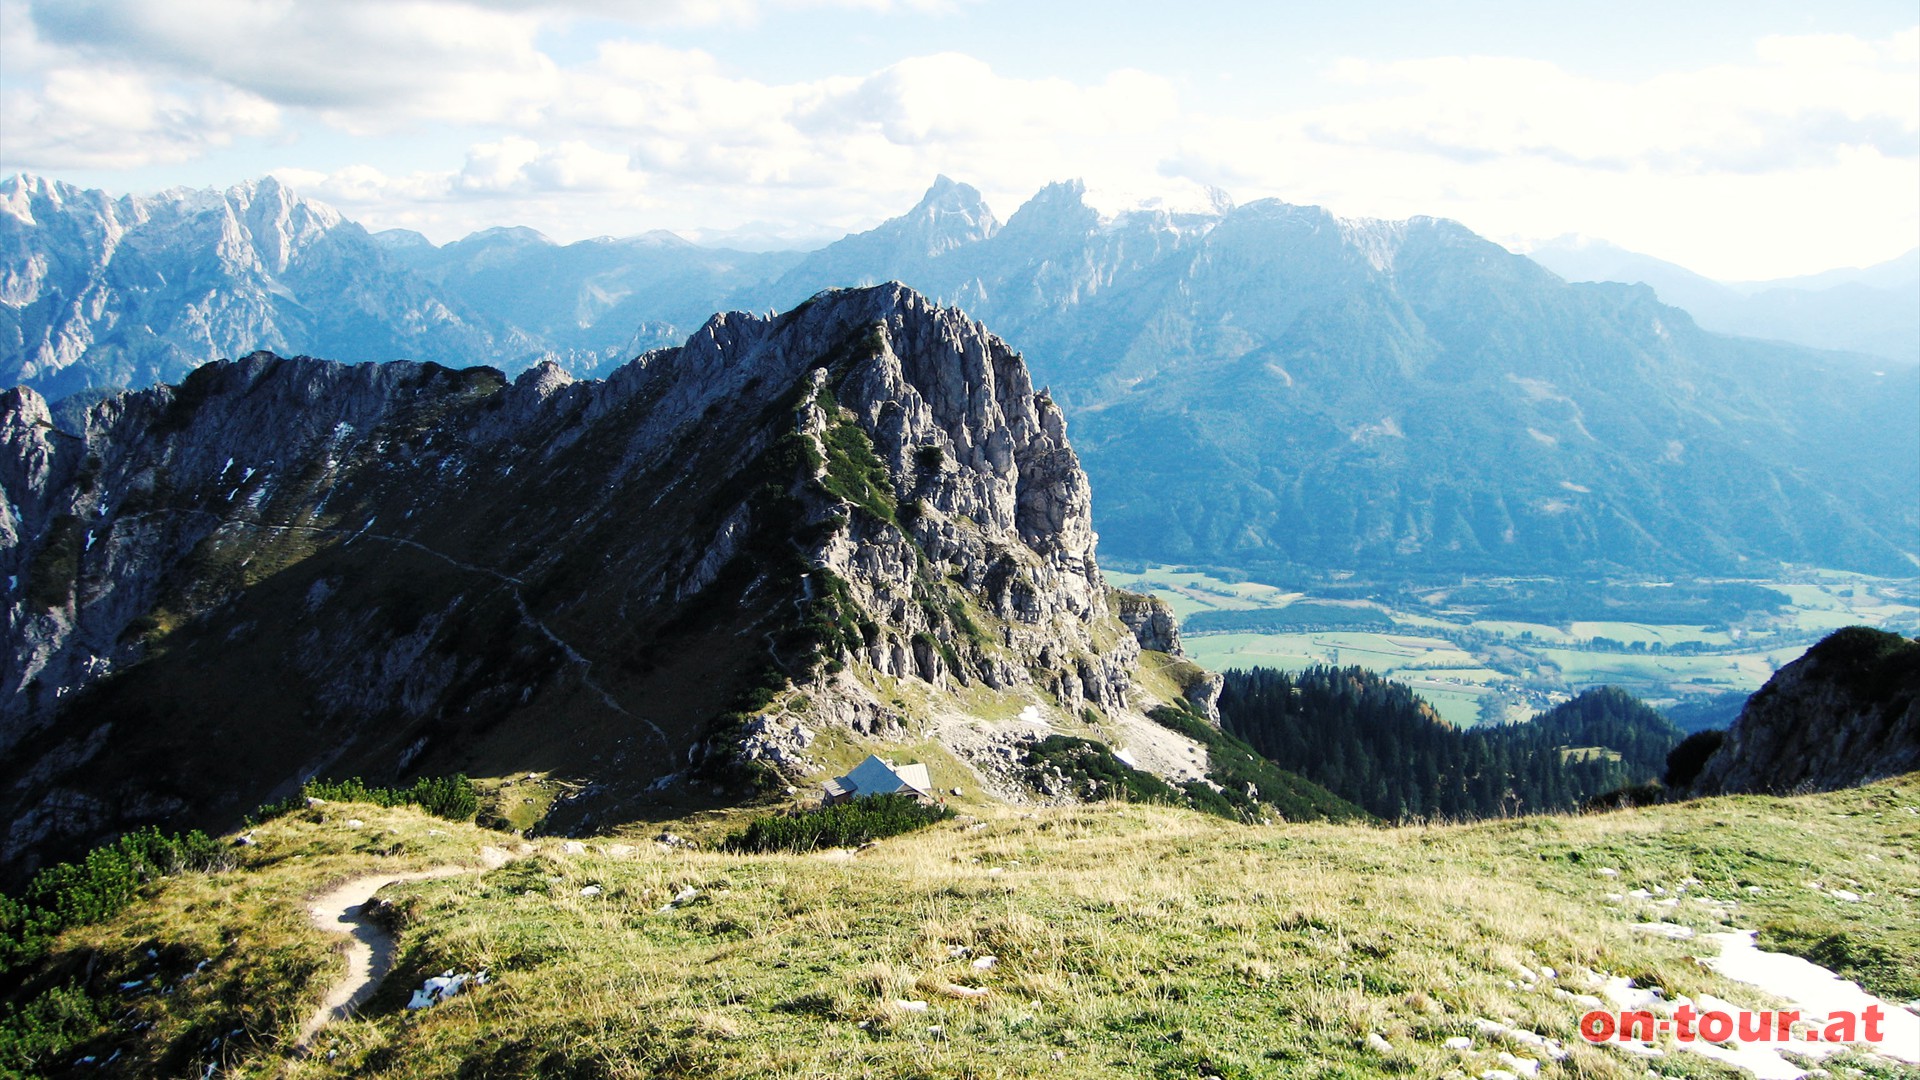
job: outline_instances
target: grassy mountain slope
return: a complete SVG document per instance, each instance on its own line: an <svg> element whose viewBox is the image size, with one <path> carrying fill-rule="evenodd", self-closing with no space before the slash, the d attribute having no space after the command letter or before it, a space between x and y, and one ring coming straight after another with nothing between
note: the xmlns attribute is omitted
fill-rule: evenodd
<svg viewBox="0 0 1920 1080"><path fill-rule="evenodd" d="M168 878L116 919L69 932L6 1009L66 985L67 1039L35 1065L57 1075L81 1057L120 1057L81 1076L196 1075L218 1061L223 1075L434 1077L482 1076L1353 1077L1424 1075L1498 1067L1500 1050L1537 1058L1539 1050L1476 1031L1475 1018L1494 1017L1565 1043L1571 1057L1541 1075L1638 1079L1646 1060L1584 1046L1573 1029L1581 1007L1550 991L1593 992L1584 970L1761 1008L1761 995L1697 965L1706 944L1635 933L1632 922L1667 918L1706 932L1730 925L1761 930L1763 946L1808 954L1896 1002L1920 996L1920 922L1912 889L1920 834L1918 774L1863 789L1794 798L1743 796L1608 814L1394 829L1331 825L1246 826L1174 808L1114 804L991 816L886 840L851 857L735 855L608 836L573 854L549 840L500 869L480 870L477 851L498 836L400 809L331 803L263 825L234 872ZM343 966L298 899L347 877L445 864L474 865L469 874L385 889L400 936L400 964L362 1018L329 1026L310 1059L286 1060L292 1032ZM447 969L489 971L492 982L422 1013L404 1010L409 989ZM1607 893L1681 887L1734 906L1608 900ZM739 820L724 814L675 824L677 833L715 842ZM1701 1060L1671 1055L1660 1063L1666 1076L1734 1076ZM1845 904L1804 884L1814 876L1865 897ZM1440 1045L1462 1034L1475 1040L1464 1053Z"/></svg>

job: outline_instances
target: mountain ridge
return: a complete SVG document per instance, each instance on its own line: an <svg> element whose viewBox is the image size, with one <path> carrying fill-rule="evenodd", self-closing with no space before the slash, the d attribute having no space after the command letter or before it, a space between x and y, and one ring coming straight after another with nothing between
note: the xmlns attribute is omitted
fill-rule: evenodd
<svg viewBox="0 0 1920 1080"><path fill-rule="evenodd" d="M1907 364L1920 364L1920 249L1870 267L1841 269L1771 281L1721 282L1659 259L1584 237L1562 237L1530 247L1524 254L1571 282L1605 281L1649 284L1665 302L1688 311L1703 328L1742 336L1866 354Z"/></svg>
<svg viewBox="0 0 1920 1080"><path fill-rule="evenodd" d="M750 255L669 243L501 243L481 235L440 248L357 239L396 278L385 296L444 294L474 344L446 362L498 357L507 368L548 358L581 375L680 339L711 310L785 308L826 286L898 278L989 323L1028 355L1038 377L1078 417L1080 453L1102 494L1099 523L1113 553L1129 559L1212 563L1288 578L1343 572L1441 577L1462 573L1564 572L1754 576L1792 563L1908 575L1920 557L1919 370L1711 334L1643 288L1571 284L1453 223L1427 217L1381 223L1268 200L1237 206L1218 196L1120 212L1095 208L1083 183L1049 184L1001 225L974 189L942 177L909 213L813 253ZM432 337L427 315L399 313L422 333Z"/></svg>
<svg viewBox="0 0 1920 1080"><path fill-rule="evenodd" d="M43 399L28 389L0 397L0 489L4 489L7 672L0 722L9 772L7 862L146 820L226 821L318 771L371 777L541 769L583 778L591 794L569 803L557 823L631 818L662 799L736 798L826 766L837 745L929 741L986 788L1019 799L1018 748L1052 731L1130 748L1141 765L1182 783L1204 777L1206 756L1142 711L1181 692L1160 675L1152 691L1095 560L1089 491L1057 405L1034 387L1017 354L975 322L896 284L829 293L783 315L716 314L680 348L652 352L600 381L578 382L550 362L519 374L406 362L352 365L263 354L203 366L181 385L109 396L89 407L77 435L57 429ZM1011 702L990 722L957 699Z"/></svg>

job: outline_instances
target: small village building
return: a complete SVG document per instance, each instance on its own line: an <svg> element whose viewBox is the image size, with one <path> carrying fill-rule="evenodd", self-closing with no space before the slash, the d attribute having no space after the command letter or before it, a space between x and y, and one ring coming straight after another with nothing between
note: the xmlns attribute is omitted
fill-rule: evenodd
<svg viewBox="0 0 1920 1080"><path fill-rule="evenodd" d="M924 801L936 801L926 765L921 763L894 765L872 754L846 775L823 784L824 802L829 805L869 796L884 794L911 794Z"/></svg>

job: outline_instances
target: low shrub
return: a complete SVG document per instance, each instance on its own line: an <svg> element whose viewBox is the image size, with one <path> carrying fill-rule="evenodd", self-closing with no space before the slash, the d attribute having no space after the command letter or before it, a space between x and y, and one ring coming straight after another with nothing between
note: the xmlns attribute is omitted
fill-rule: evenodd
<svg viewBox="0 0 1920 1080"><path fill-rule="evenodd" d="M1178 806L1182 801L1179 792L1155 775L1133 768L1117 758L1109 747L1099 742L1078 737L1054 734L1032 744L1025 755L1023 780L1030 787L1044 791L1050 775L1057 776L1070 795L1083 800L1116 799L1131 802L1155 802Z"/></svg>
<svg viewBox="0 0 1920 1080"><path fill-rule="evenodd" d="M0 896L0 977L41 957L51 939L67 928L97 922L111 917L132 903L143 884L181 872L225 869L230 866L230 854L222 844L197 830L182 834L164 834L150 825L90 851L80 862L55 864L37 872L19 898Z"/></svg>
<svg viewBox="0 0 1920 1080"><path fill-rule="evenodd" d="M262 805L247 819L254 824L276 818L304 807L311 798L340 802L363 802L385 807L416 805L428 813L450 820L471 822L478 812L478 794L471 781L463 773L448 777L421 778L406 788L370 787L358 776L341 781L309 780L293 795L283 800Z"/></svg>
<svg viewBox="0 0 1920 1080"><path fill-rule="evenodd" d="M926 827L955 816L946 805L929 806L906 794L886 794L860 798L801 812L756 818L743 830L727 836L722 847L731 852L811 851L823 848L848 847Z"/></svg>

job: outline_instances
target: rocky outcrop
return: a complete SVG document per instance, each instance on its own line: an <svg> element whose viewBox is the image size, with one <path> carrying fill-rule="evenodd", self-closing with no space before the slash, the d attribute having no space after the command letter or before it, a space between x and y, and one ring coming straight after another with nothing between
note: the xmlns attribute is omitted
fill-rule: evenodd
<svg viewBox="0 0 1920 1080"><path fill-rule="evenodd" d="M823 728L886 740L919 732L926 719L902 703L973 687L1014 693L1076 719L1133 710L1136 638L1119 623L1095 557L1089 490L1056 405L1033 385L1021 358L979 324L897 285L826 293L784 316L716 315L682 347L650 353L597 382L542 364L510 382L497 371L405 362L352 365L260 353L203 367L179 385L105 397L63 433L31 389L0 395L0 572L6 575L0 721L8 861L177 809L178 820L221 823L316 770L369 777L537 768L588 777L600 820L685 784L738 790L743 759L799 771Z"/></svg>
<svg viewBox="0 0 1920 1080"><path fill-rule="evenodd" d="M1689 789L1695 795L1821 791L1859 785L1920 769L1920 642L1858 625L1838 631L1777 672L1749 701Z"/></svg>
<svg viewBox="0 0 1920 1080"><path fill-rule="evenodd" d="M1224 688L1225 678L1218 672L1201 671L1184 687L1183 696L1215 727L1221 726L1221 716L1218 704Z"/></svg>
<svg viewBox="0 0 1920 1080"><path fill-rule="evenodd" d="M1118 616L1131 631L1142 649L1158 651L1174 656L1184 656L1173 611L1165 601L1156 596L1119 590L1116 594Z"/></svg>

